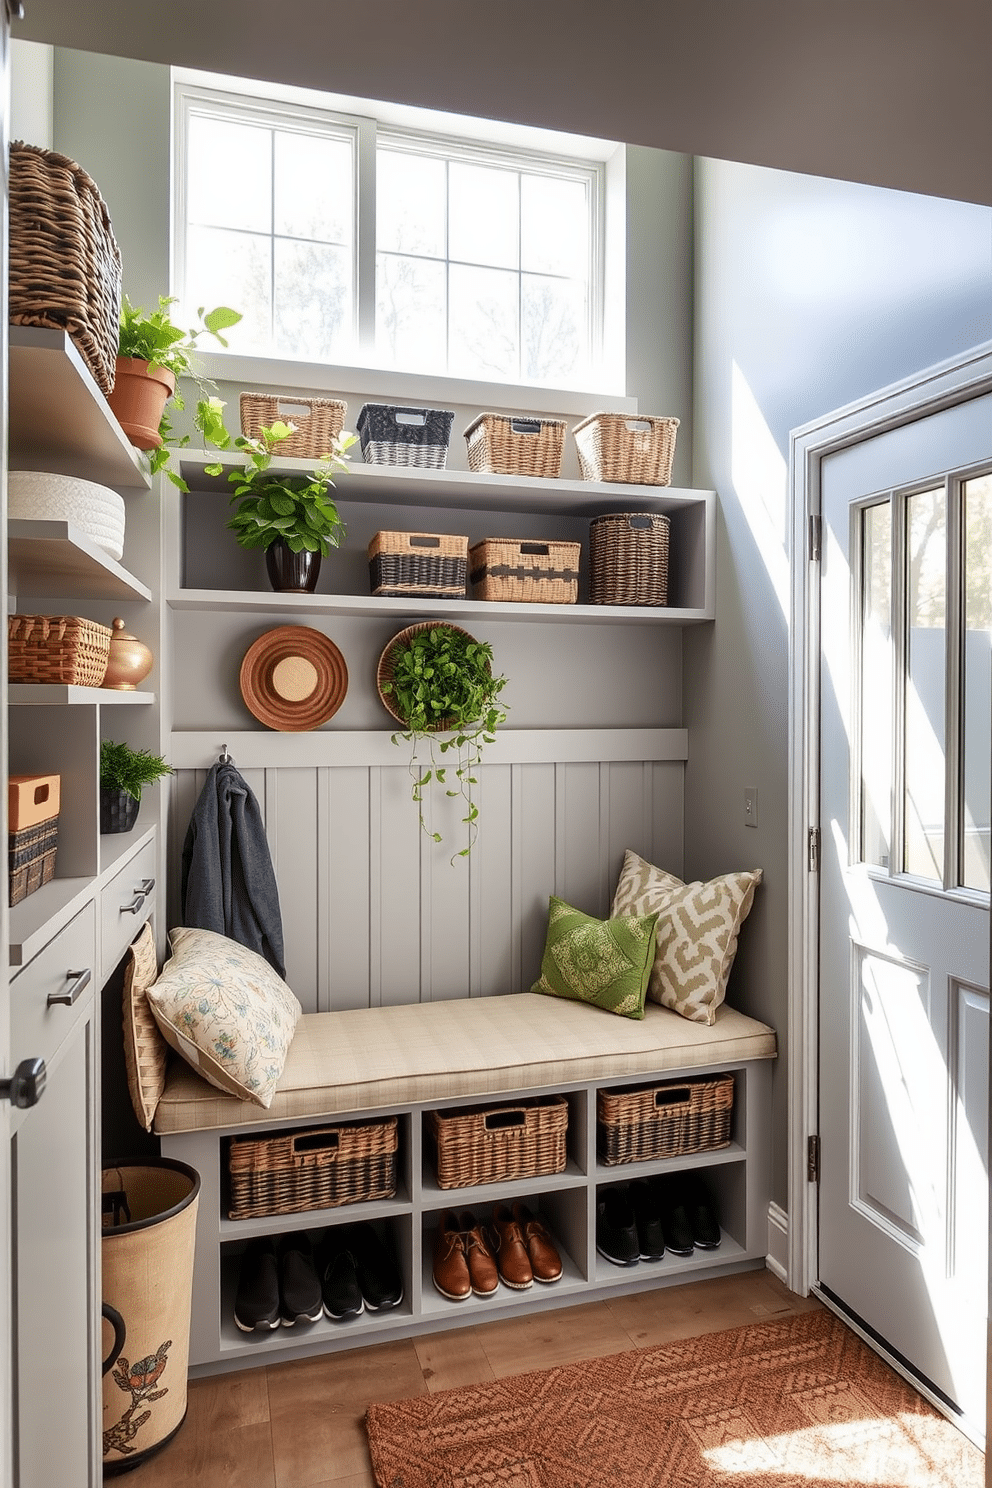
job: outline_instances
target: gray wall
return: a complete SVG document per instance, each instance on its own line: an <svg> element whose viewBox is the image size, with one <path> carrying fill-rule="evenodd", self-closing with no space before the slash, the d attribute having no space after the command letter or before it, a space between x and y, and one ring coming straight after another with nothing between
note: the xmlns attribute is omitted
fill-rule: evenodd
<svg viewBox="0 0 992 1488"><path fill-rule="evenodd" d="M687 876L706 877L729 868L762 866L765 876L743 936L730 988L734 1002L777 1027L787 1057L788 677L787 461L790 429L992 336L992 210L964 204L702 159L695 164L695 396L694 485L715 487L719 494L716 625L685 633L683 705L689 740L685 803ZM785 1208L787 1143L786 1058L779 1058L775 1075L774 1199ZM744 827L744 787L758 788L758 828Z"/></svg>

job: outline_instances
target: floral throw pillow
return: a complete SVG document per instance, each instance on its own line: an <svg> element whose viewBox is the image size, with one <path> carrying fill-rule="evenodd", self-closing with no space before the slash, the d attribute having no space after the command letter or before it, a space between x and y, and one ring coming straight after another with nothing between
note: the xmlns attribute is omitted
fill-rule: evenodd
<svg viewBox="0 0 992 1488"><path fill-rule="evenodd" d="M163 1038L205 1079L218 1088L265 1107L270 1106L302 1008L292 991L263 957L221 934L197 928L181 927L170 931L171 955L157 981L146 993Z"/></svg>
<svg viewBox="0 0 992 1488"><path fill-rule="evenodd" d="M540 976L531 991L588 1003L619 1015L637 1019L643 1018L646 988L654 956L656 915L632 916L601 921L582 913L556 897L549 898L549 923Z"/></svg>
<svg viewBox="0 0 992 1488"><path fill-rule="evenodd" d="M670 1008L691 1021L712 1024L723 999L737 947L740 927L750 910L756 888L762 878L762 869L734 872L710 880L685 883L627 849L611 912L613 916L657 914L656 950L647 993L652 1000Z"/></svg>

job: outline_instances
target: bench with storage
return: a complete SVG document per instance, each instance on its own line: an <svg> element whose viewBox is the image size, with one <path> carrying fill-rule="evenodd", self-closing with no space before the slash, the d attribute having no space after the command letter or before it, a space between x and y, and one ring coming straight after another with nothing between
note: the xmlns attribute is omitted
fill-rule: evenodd
<svg viewBox="0 0 992 1488"><path fill-rule="evenodd" d="M164 1155L190 1163L202 1178L197 1228L190 1362L195 1375L447 1328L764 1265L766 1255L771 1064L777 1045L773 1029L723 1004L712 1025L695 1023L649 1001L642 1021L610 1016L591 1006L526 993L303 1015L270 1107L266 1109L215 1089L180 1060L173 1060L154 1118ZM240 1257L248 1238L304 1229L312 1233L353 1221L371 1221L395 1249L404 1278L404 1298L397 1307L340 1322L327 1320L248 1335L238 1329L232 1314ZM396 1121L395 1194L341 1203L334 1192L317 1207L231 1218L231 1138L292 1133L322 1128L358 1124L389 1117ZM431 1277L434 1240L443 1211L471 1209L479 1220L489 1219L494 1203L522 1199L548 1223L563 1258L560 1282L516 1293L503 1286L492 1297L450 1301L435 1291ZM548 1095L562 1097L567 1106L564 1167L527 1176L451 1187L439 1185L429 1115L477 1105L522 1106ZM689 1169L703 1173L720 1215L720 1247L619 1268L596 1253L596 1202L603 1190L637 1177ZM668 1084L711 1075L733 1079L732 1107L717 1144L698 1150L665 1144L661 1155L623 1163L597 1145L597 1093Z"/></svg>

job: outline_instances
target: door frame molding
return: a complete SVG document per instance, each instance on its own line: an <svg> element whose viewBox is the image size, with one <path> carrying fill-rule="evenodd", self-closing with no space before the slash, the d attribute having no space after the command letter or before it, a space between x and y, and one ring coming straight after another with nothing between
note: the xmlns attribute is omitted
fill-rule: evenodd
<svg viewBox="0 0 992 1488"><path fill-rule="evenodd" d="M808 1139L818 1133L818 873L809 869L810 832L819 829L819 564L811 543L812 520L821 516L821 465L826 456L992 390L992 340L888 386L791 431L789 462L790 543L792 584L789 638L789 786L788 829L790 850L788 938L789 989L788 996L789 1065L788 1238L787 1284L804 1296L818 1279L817 1186L807 1176Z"/></svg>

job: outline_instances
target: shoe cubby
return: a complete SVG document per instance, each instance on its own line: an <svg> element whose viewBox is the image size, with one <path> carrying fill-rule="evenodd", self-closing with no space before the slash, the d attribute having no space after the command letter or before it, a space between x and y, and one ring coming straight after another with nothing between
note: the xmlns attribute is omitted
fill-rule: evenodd
<svg viewBox="0 0 992 1488"><path fill-rule="evenodd" d="M662 1283L673 1277L685 1280L714 1269L723 1269L747 1259L747 1174L744 1162L686 1166L651 1175L629 1171L622 1178L615 1168L613 1181L597 1184L594 1221L595 1281L604 1286L637 1280L649 1285L652 1278ZM646 1259L641 1251L635 1263L625 1265L605 1254L600 1245L599 1223L600 1205L609 1193L621 1199L620 1210L628 1206L639 1234L638 1205L634 1190L641 1183L647 1195L657 1194L657 1206L666 1242L663 1256ZM684 1180L699 1180L708 1201L708 1209L719 1226L720 1240L717 1246L694 1243L690 1254L671 1249L665 1211L684 1195ZM648 1208L654 1208L651 1198L647 1199Z"/></svg>

